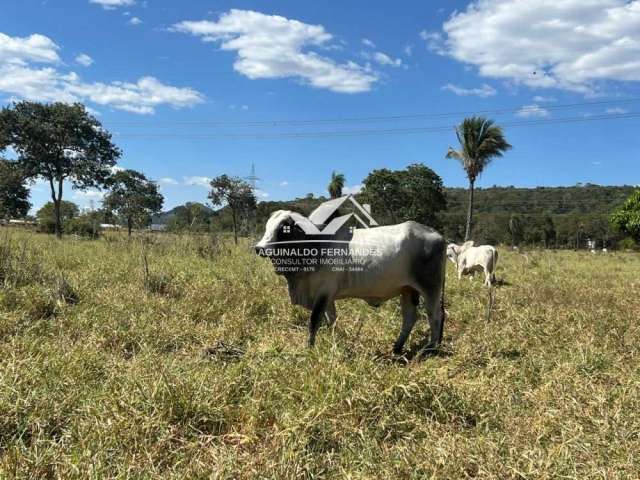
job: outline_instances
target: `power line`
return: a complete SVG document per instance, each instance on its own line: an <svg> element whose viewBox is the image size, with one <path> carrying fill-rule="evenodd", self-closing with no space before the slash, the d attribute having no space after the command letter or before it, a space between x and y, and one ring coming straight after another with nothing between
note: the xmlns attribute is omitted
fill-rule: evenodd
<svg viewBox="0 0 640 480"><path fill-rule="evenodd" d="M115 133L113 135L122 138L155 138L216 139L226 138L231 139L240 139L311 138L347 137L356 136L382 136L404 134L420 134L449 132L454 128L453 124L440 126L405 128L374 129L340 130L313 132L285 132L265 133L261 132L241 133L208 133L194 134L175 132ZM521 127L596 121L631 119L640 118L640 112L631 112L622 114L605 114L588 116L553 118L507 122L502 123L501 127Z"/></svg>
<svg viewBox="0 0 640 480"><path fill-rule="evenodd" d="M386 115L362 117L355 117L297 120L291 119L237 122L211 121L189 121L151 122L122 121L108 122L112 125L133 126L174 126L178 125L189 126L228 127L271 127L294 126L311 126L323 124L337 124L383 122L390 121L415 120L434 118L456 117L474 115L497 115L517 113L535 113L542 109L550 111L605 105L630 103L640 101L640 97L623 99L608 100L551 105L547 105L543 107L536 105L513 108L505 108L470 111L424 113L397 115Z"/></svg>

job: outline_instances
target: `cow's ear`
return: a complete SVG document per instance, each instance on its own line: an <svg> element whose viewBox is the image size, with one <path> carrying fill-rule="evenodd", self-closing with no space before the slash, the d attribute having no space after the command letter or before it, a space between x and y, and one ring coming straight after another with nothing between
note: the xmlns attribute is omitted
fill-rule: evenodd
<svg viewBox="0 0 640 480"><path fill-rule="evenodd" d="M465 250L474 246L474 241L472 240L466 242L462 245L461 250Z"/></svg>

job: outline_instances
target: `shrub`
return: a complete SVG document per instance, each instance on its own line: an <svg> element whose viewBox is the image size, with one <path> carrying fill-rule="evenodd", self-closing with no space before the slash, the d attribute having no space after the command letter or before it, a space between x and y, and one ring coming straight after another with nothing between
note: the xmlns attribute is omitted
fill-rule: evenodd
<svg viewBox="0 0 640 480"><path fill-rule="evenodd" d="M65 233L77 235L81 237L90 238L94 239L99 237L100 233L100 224L97 218L91 214L87 214L68 220L64 225L64 229Z"/></svg>

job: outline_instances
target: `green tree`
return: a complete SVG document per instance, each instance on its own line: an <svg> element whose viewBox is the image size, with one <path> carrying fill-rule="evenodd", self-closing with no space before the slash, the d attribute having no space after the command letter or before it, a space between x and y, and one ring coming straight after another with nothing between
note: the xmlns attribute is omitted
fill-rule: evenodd
<svg viewBox="0 0 640 480"><path fill-rule="evenodd" d="M404 170L394 171L386 169L375 170L366 177L363 183L363 189L360 195L360 199L370 204L374 215L379 222L386 223L396 223L411 220L437 228L441 228L440 212L446 208L446 200L441 179L434 171L422 164L412 164Z"/></svg>
<svg viewBox="0 0 640 480"><path fill-rule="evenodd" d="M105 196L104 207L113 211L126 223L129 237L134 226L145 226L150 223L152 215L160 212L162 208L164 199L158 188L157 184L147 179L145 175L137 171L128 169L119 171L112 175L108 181L109 193Z"/></svg>
<svg viewBox="0 0 640 480"><path fill-rule="evenodd" d="M523 235L523 222L521 216L516 214L512 214L509 220L508 224L509 234L510 232L512 246L518 245L522 239Z"/></svg>
<svg viewBox="0 0 640 480"><path fill-rule="evenodd" d="M209 229L211 220L213 213L209 207L197 202L188 202L185 204L174 208L172 216L167 223L170 230L175 231L205 231Z"/></svg>
<svg viewBox="0 0 640 480"><path fill-rule="evenodd" d="M338 173L333 171L331 175L331 180L327 188L331 198L338 198L342 196L342 192L345 184L345 177L342 173Z"/></svg>
<svg viewBox="0 0 640 480"><path fill-rule="evenodd" d="M57 208L52 202L48 202L36 212L36 216L40 231L48 233L54 233L58 224L58 220L63 223L76 217L79 215L79 208L75 203L62 200Z"/></svg>
<svg viewBox="0 0 640 480"><path fill-rule="evenodd" d="M31 205L29 201L29 190L25 185L25 178L24 174L16 163L6 160L0 158L0 218L20 218L27 215Z"/></svg>
<svg viewBox="0 0 640 480"><path fill-rule="evenodd" d="M61 103L44 104L24 101L5 108L0 112L0 148L12 147L17 154L17 160L26 177L32 179L40 177L48 181L55 212L55 234L61 238L63 216L61 210L64 181L70 182L74 188L81 190L103 186L121 152L111 141L111 136L92 115L88 114L84 106L78 103L72 105Z"/></svg>
<svg viewBox="0 0 640 480"><path fill-rule="evenodd" d="M231 212L234 236L234 242L238 244L238 223L241 218L254 211L255 211L257 202L251 186L245 181L240 178L226 175L222 175L215 178L210 182L211 188L208 197L214 206L228 206Z"/></svg>
<svg viewBox="0 0 640 480"><path fill-rule="evenodd" d="M477 179L493 158L500 157L512 147L505 139L502 129L491 120L483 117L475 117L466 118L456 129L456 134L461 150L455 150L450 146L445 158L454 158L461 163L467 175L469 182L469 191L467 215L465 234L465 242L470 237L473 219L474 186Z"/></svg>
<svg viewBox="0 0 640 480"><path fill-rule="evenodd" d="M620 232L633 238L636 242L640 242L640 189L638 189L630 196L624 204L611 215L611 222Z"/></svg>
<svg viewBox="0 0 640 480"><path fill-rule="evenodd" d="M549 248L553 245L555 245L556 239L556 230L554 222L551 216L546 215L543 222L544 244L545 248Z"/></svg>

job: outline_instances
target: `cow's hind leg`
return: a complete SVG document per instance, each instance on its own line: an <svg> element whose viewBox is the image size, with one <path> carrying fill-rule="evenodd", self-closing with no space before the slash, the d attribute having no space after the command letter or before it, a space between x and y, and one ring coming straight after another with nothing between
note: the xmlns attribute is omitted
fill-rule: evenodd
<svg viewBox="0 0 640 480"><path fill-rule="evenodd" d="M485 277L485 281L484 283L485 285L490 287L492 284L492 275L487 267L484 268Z"/></svg>
<svg viewBox="0 0 640 480"><path fill-rule="evenodd" d="M398 338L394 345L393 352L395 354L399 354L402 352L404 345L414 326L417 318L417 308L419 301L419 293L413 289L407 289L402 293L401 300L401 307L403 320L401 330Z"/></svg>
<svg viewBox="0 0 640 480"><path fill-rule="evenodd" d="M309 336L308 343L309 347L313 347L315 343L316 334L321 322L322 317L323 317L329 300L325 297L320 297L315 301L310 318L309 327Z"/></svg>
<svg viewBox="0 0 640 480"><path fill-rule="evenodd" d="M337 316L335 304L335 301L331 301L333 302L328 302L325 313L324 314L327 324L327 326L332 326L335 324Z"/></svg>
<svg viewBox="0 0 640 480"><path fill-rule="evenodd" d="M430 340L427 349L436 349L442 340L444 323L444 311L443 298L444 278L439 283L430 279L422 285L418 285L417 287L421 295L424 297L430 326ZM444 271L440 274L444 276Z"/></svg>

